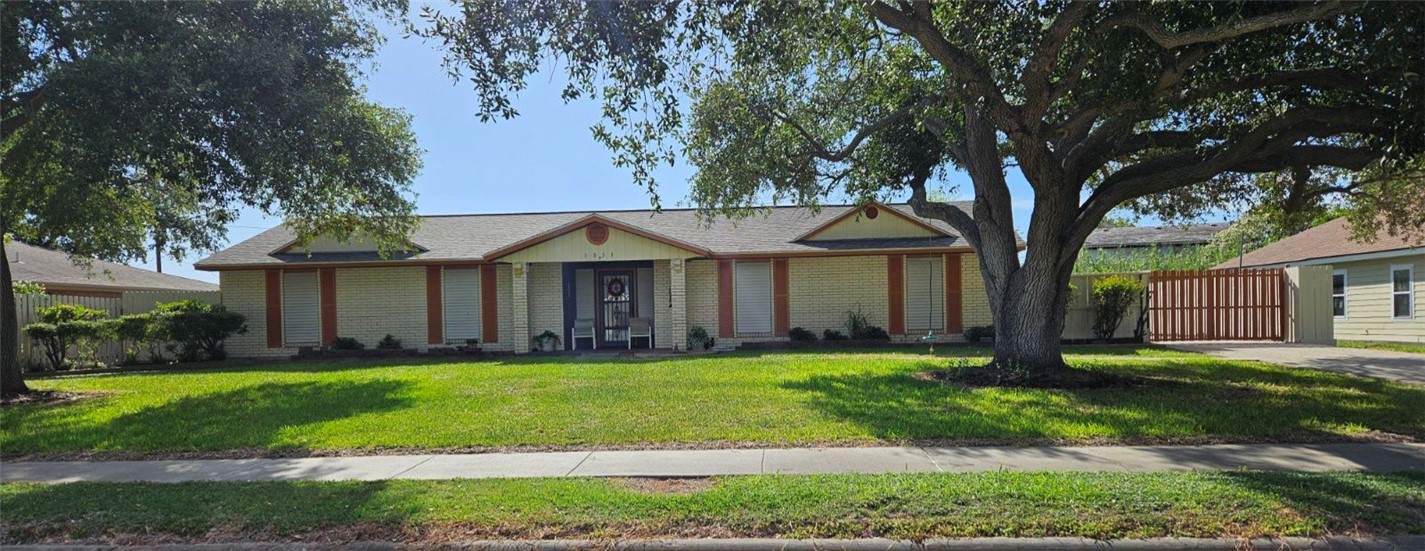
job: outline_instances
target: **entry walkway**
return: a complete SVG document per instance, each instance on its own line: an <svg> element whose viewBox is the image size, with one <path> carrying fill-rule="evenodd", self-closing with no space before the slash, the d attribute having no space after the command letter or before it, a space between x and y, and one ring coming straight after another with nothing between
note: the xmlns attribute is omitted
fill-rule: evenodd
<svg viewBox="0 0 1425 551"><path fill-rule="evenodd" d="M1056 447L909 447L616 451L338 457L270 459L67 462L8 462L0 465L0 482L142 481L149 482L216 481L353 480L567 477L695 477L724 475L848 473L1020 471L1114 471L1125 472L1204 471L1241 469L1308 471L1425 471L1425 444L1363 443L1359 444Z"/></svg>
<svg viewBox="0 0 1425 551"><path fill-rule="evenodd" d="M1345 348L1324 345L1214 341L1208 342L1162 343L1170 348L1207 354L1225 359L1258 361L1287 366L1318 369L1425 385L1425 355L1385 350Z"/></svg>

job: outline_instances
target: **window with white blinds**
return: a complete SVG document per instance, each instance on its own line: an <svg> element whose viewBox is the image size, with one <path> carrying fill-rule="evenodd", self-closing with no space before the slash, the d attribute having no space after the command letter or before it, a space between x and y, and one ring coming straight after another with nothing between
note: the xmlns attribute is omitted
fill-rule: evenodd
<svg viewBox="0 0 1425 551"><path fill-rule="evenodd" d="M318 274L315 270L303 272L282 272L282 301L283 339L284 343L294 345L313 345L320 344L320 295Z"/></svg>
<svg viewBox="0 0 1425 551"><path fill-rule="evenodd" d="M944 269L942 257L911 257L906 260L905 294L906 306L906 327L911 330L943 330L945 326Z"/></svg>
<svg viewBox="0 0 1425 551"><path fill-rule="evenodd" d="M445 268L443 272L442 294L444 333L447 342L461 342L471 339L481 339L481 305L480 272L479 268Z"/></svg>
<svg viewBox="0 0 1425 551"><path fill-rule="evenodd" d="M771 263L766 261L749 262L737 261L734 266L734 280L736 333L741 336L751 336L772 335L773 312Z"/></svg>

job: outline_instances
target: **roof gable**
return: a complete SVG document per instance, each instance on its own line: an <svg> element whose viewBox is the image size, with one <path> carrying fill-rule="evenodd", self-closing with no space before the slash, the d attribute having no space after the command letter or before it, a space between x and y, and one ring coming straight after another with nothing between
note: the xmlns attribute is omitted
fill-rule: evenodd
<svg viewBox="0 0 1425 551"><path fill-rule="evenodd" d="M856 239L885 239L950 236L949 233L884 204L873 202L861 208L849 208L844 212L794 239L794 241L851 240Z"/></svg>
<svg viewBox="0 0 1425 551"><path fill-rule="evenodd" d="M706 249L618 221L594 214L487 253L484 259L511 262L552 262L577 260L596 261L665 259L712 255Z"/></svg>

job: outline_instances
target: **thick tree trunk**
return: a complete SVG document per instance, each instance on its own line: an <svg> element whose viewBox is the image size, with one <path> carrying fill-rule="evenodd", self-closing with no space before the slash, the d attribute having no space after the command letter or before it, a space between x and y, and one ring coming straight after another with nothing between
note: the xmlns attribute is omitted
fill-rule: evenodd
<svg viewBox="0 0 1425 551"><path fill-rule="evenodd" d="M999 306L993 309L996 313L994 321L996 333L994 367L1003 370L1021 372L1028 378L1054 378L1057 373L1067 368L1061 353L1061 339L1064 323L1064 305L1067 298L1067 279L1049 271L1035 271L1025 266L1008 275L1008 282L997 299Z"/></svg>
<svg viewBox="0 0 1425 551"><path fill-rule="evenodd" d="M3 237L4 224L0 224L0 396L12 396L31 392L24 381L19 359L19 335L17 308L7 250L4 246Z"/></svg>

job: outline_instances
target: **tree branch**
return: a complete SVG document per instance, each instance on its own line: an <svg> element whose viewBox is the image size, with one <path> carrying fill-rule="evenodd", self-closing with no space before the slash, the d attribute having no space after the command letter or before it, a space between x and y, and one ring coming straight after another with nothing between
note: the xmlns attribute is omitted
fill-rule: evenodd
<svg viewBox="0 0 1425 551"><path fill-rule="evenodd" d="M1141 13L1132 13L1109 18L1100 25L1100 29L1132 28L1140 31L1159 46L1166 49L1174 49L1196 44L1216 43L1240 36L1277 27L1296 24L1328 18L1353 8L1339 1L1331 1L1241 20L1205 29L1196 29L1175 33L1168 30L1158 21Z"/></svg>
<svg viewBox="0 0 1425 551"><path fill-rule="evenodd" d="M934 96L930 96L910 105L902 107L861 128L846 145L835 151L830 150L824 145L809 131L790 116L774 109L771 112L774 117L796 130L813 150L813 156L825 160L835 162L843 161L855 153L863 141L872 135L911 115L916 111L933 105L939 99Z"/></svg>

